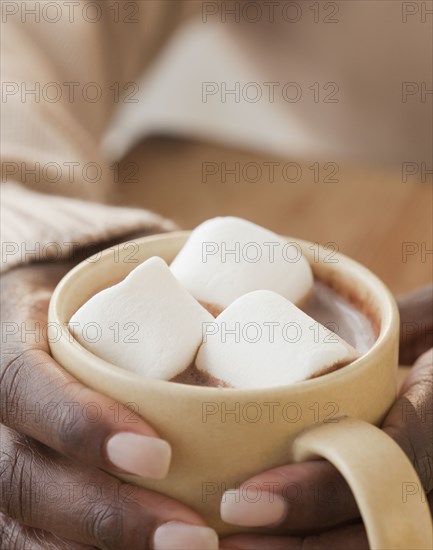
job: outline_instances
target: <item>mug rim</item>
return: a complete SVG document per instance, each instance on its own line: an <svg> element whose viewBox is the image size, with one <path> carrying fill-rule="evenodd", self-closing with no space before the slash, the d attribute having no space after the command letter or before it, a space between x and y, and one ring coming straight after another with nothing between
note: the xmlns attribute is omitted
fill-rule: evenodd
<svg viewBox="0 0 433 550"><path fill-rule="evenodd" d="M82 358L82 367L106 371L106 375L114 379L123 379L136 386L146 385L147 390L162 390L170 383L171 391L197 397L200 393L218 395L229 393L233 396L243 396L247 393L254 397L265 398L269 395L274 395L276 391L301 392L307 389L335 383L343 377L347 377L369 363L370 359L381 352L399 326L399 315L395 299L385 284L366 267L342 253L336 252L336 257L344 272L352 274L367 287L377 300L380 328L375 342L365 353L346 366L313 378L291 384L258 388L223 388L208 386L193 385L152 378L127 370L97 356L80 344L67 327L68 320L61 319L59 308L64 294L83 271L92 269L95 262L90 261L95 255L83 260L64 275L57 285L50 299L48 318L48 331L51 323L60 328L60 337L53 346L49 341L50 349L56 351L57 342L67 349L74 350L73 356ZM192 231L175 231L175 232L155 234L127 241L115 246L121 246L126 243L133 242L141 248L144 244L157 241L167 241L188 236ZM317 243L293 237L281 236L285 239L299 244L304 252L307 246ZM105 260L113 253L113 246L99 253L99 260ZM305 254L311 266L311 254ZM140 264L133 264L132 270ZM324 264L323 259L316 263ZM318 245L320 249L325 250L322 245ZM120 282L116 279L113 284Z"/></svg>

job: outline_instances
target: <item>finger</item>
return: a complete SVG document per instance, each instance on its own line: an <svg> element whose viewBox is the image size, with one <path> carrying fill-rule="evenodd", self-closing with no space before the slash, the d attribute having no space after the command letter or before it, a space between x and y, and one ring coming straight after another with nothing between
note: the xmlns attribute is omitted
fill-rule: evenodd
<svg viewBox="0 0 433 550"><path fill-rule="evenodd" d="M48 265L42 263L29 266L21 266L2 275L2 283L0 289L0 299L2 314L2 362L9 362L17 355L29 349L40 349L49 353L47 326L47 321L49 302L53 291L57 283L66 272L73 266L69 263L60 262Z"/></svg>
<svg viewBox="0 0 433 550"><path fill-rule="evenodd" d="M217 549L219 543L215 532L205 526L204 522L196 513L174 500L157 493L126 484L98 469L78 464L42 445L3 426L1 432L3 452L0 462L3 512L20 523L32 528L48 531L66 539L108 550L147 548L158 550L171 548L170 541L177 540L187 548Z"/></svg>
<svg viewBox="0 0 433 550"><path fill-rule="evenodd" d="M330 527L359 517L359 511L350 489L343 477L328 461L316 460L278 467L253 477L239 487L225 492L221 502L221 517L227 523L244 526L273 526L298 532L303 532Z"/></svg>
<svg viewBox="0 0 433 550"><path fill-rule="evenodd" d="M412 365L417 357L433 346L433 285L429 285L412 292L398 297L397 299L400 315L400 346L399 363L405 365Z"/></svg>
<svg viewBox="0 0 433 550"><path fill-rule="evenodd" d="M225 538L221 542L220 550L332 550L369 550L368 542L364 527L360 524L357 524L332 530L320 534L305 537L277 536L247 534L237 535Z"/></svg>
<svg viewBox="0 0 433 550"><path fill-rule="evenodd" d="M167 475L171 457L171 449L168 443L160 438L150 425L138 416L139 410L137 405L130 403L129 408L84 386L66 372L46 353L41 350L28 350L2 367L0 383L0 414L1 422L21 433L25 434L74 459L116 472L124 472L160 480Z"/></svg>
<svg viewBox="0 0 433 550"><path fill-rule="evenodd" d="M20 524L11 518L0 512L0 550L8 550L12 549L17 550L91 550L95 547L77 543L63 539L51 533L45 531L33 529Z"/></svg>
<svg viewBox="0 0 433 550"><path fill-rule="evenodd" d="M43 265L18 269L14 274L18 277L19 285L7 274L2 289L3 314L2 319L3 339L0 379L0 421L26 434L75 459L117 472L124 472L157 479L165 477L169 467L171 452L169 444L158 438L154 430L139 417L138 407L131 403L134 413L124 406L85 387L64 371L48 354L46 314L53 284L67 268L63 265L49 265L49 277Z"/></svg>
<svg viewBox="0 0 433 550"><path fill-rule="evenodd" d="M221 503L221 516L225 522L236 525L254 527L263 526L278 526L287 530L308 531L332 527L359 517L359 511L349 486L339 472L329 462L318 460L279 467L253 477L236 489L231 489L224 494ZM433 352L429 351L416 362L402 388L402 395L394 404L384 423L383 428L400 446L411 460L421 480L424 489L428 494L433 488L433 440L431 436L433 432L432 418L433 402ZM422 487L412 487L401 488L408 491L408 498L423 498Z"/></svg>
<svg viewBox="0 0 433 550"><path fill-rule="evenodd" d="M433 348L422 355L411 369L400 390L400 394L386 418L383 424L383 428L400 446L411 460L419 476L424 489L428 493L433 490L433 399Z"/></svg>

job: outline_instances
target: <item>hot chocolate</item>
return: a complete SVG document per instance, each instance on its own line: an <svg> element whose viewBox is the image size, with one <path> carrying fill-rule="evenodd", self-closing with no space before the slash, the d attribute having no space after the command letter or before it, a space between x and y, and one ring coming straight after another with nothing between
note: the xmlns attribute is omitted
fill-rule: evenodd
<svg viewBox="0 0 433 550"><path fill-rule="evenodd" d="M316 280L310 297L302 309L316 321L335 333L356 349L361 355L367 352L376 341L376 331L373 320L356 304L323 282ZM224 382L214 378L197 368L195 362L170 381L184 384L226 388L231 386ZM209 311L213 314L218 313L209 306Z"/></svg>
<svg viewBox="0 0 433 550"><path fill-rule="evenodd" d="M193 385L247 389L284 386L317 377L342 367L356 360L370 348L375 338L375 326L364 312L361 298L347 297L345 289L335 276L329 280L323 278L319 269L315 275L300 246L250 222L236 218L217 218L203 223L193 231L169 267L160 257L150 257L118 283L97 293L74 313L69 325L79 343L96 355L119 366L147 377ZM89 334L89 327L97 332ZM120 336L120 329L128 332Z"/></svg>

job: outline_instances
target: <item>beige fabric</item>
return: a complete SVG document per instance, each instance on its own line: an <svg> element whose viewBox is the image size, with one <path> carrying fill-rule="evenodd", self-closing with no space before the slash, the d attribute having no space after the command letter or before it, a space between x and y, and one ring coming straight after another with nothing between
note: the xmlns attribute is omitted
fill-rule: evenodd
<svg viewBox="0 0 433 550"><path fill-rule="evenodd" d="M1 218L2 252L0 272L19 264L35 261L50 261L64 259L73 259L78 249L87 249L90 255L95 244L128 234L139 232L150 233L169 231L178 228L174 223L146 210L108 206L88 201L57 196L49 196L29 190L20 185L8 183L2 187Z"/></svg>
<svg viewBox="0 0 433 550"><path fill-rule="evenodd" d="M121 101L130 100L139 77L155 57L163 44L188 13L200 7L201 3L151 0L126 4L101 0L90 3L82 2L57 2L58 10L43 8L55 2L12 2L3 15L1 50L3 94L1 106L2 126L2 267L32 260L31 256L10 253L12 244L58 242L63 239L84 242L141 228L168 226L160 218L145 211L107 208L51 196L58 195L108 203L114 200L116 186L114 172L101 150L100 144L115 109ZM46 193L39 196L12 185L19 182L30 190ZM3 243L9 243L5 259ZM116 14L113 5L119 6Z"/></svg>

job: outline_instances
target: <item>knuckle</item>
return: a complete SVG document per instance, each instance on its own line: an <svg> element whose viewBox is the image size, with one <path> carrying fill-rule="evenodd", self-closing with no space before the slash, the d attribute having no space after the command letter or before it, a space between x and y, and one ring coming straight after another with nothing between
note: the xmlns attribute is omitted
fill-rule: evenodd
<svg viewBox="0 0 433 550"><path fill-rule="evenodd" d="M69 544L62 544L67 541L62 541L54 535L38 530L34 530L23 525L6 515L0 513L0 550L50 550L68 549L72 550L77 548L73 543Z"/></svg>
<svg viewBox="0 0 433 550"><path fill-rule="evenodd" d="M433 374L432 353L428 351L414 366L403 384L401 397L396 402L386 424L385 430L399 445L408 457L419 476L423 486L427 492L433 490L433 440L431 436L433 428L433 418L431 414L433 403L433 393L432 378Z"/></svg>
<svg viewBox="0 0 433 550"><path fill-rule="evenodd" d="M430 450L426 444L427 439L425 439L422 433L412 433L416 430L406 430L400 432L393 437L408 457L419 477L425 491L428 492L433 489L433 461L432 444L430 444Z"/></svg>
<svg viewBox="0 0 433 550"><path fill-rule="evenodd" d="M89 446L93 448L96 440L103 440L109 429L105 420L98 415L94 416L88 412L89 404L96 410L98 403L87 403L83 398L83 390L80 383L75 381L69 383L67 388L64 388L64 395L68 396L61 404L58 408L59 414L55 421L56 428L55 431L59 446L64 453L70 456L77 456L77 452L84 453L89 449Z"/></svg>
<svg viewBox="0 0 433 550"><path fill-rule="evenodd" d="M422 378L416 388L413 388L413 393L409 408L405 409L406 416L404 420L402 432L403 446L404 449L412 461L415 468L419 475L425 489L429 491L433 489L433 441L431 437L433 426L433 420L430 413L433 405L433 399L431 385L431 375L430 380Z"/></svg>
<svg viewBox="0 0 433 550"><path fill-rule="evenodd" d="M1 425L2 453L0 460L1 504L1 511L6 514L19 521L24 521L24 511L31 509L29 505L28 499L31 492L33 454L27 452L25 441L20 441L20 435L14 438L10 430Z"/></svg>
<svg viewBox="0 0 433 550"><path fill-rule="evenodd" d="M75 409L74 402L70 402L63 405L72 405L61 407L61 413L56 420L57 430L57 434L61 448L68 454L74 449L78 449L85 443L86 435L86 425L81 416Z"/></svg>
<svg viewBox="0 0 433 550"><path fill-rule="evenodd" d="M6 514L0 513L0 550L7 550L13 548L19 550L24 548L22 544L22 538L20 535L20 529L18 524L8 516Z"/></svg>
<svg viewBox="0 0 433 550"><path fill-rule="evenodd" d="M0 383L1 405L0 409L1 413L0 420L7 425L14 415L14 404L17 405L16 398L21 392L22 383L23 376L23 368L25 359L23 354L19 354L10 361L6 362L2 361L2 364L0 374Z"/></svg>
<svg viewBox="0 0 433 550"><path fill-rule="evenodd" d="M125 516L123 507L118 503L109 503L101 504L97 507L95 507L91 516L89 528L90 534L94 540L103 545L103 548L114 549L124 547L123 540L124 536L124 520Z"/></svg>
<svg viewBox="0 0 433 550"><path fill-rule="evenodd" d="M120 548L131 548L148 547L148 536L155 530L158 514L155 510L154 504L158 505L158 498L146 502L132 496L128 484L118 483L115 489L115 497L113 493L113 487L97 501L93 500L89 509L83 512L86 519L86 529L92 540L97 541L97 546L107 550L116 550ZM168 498L164 497L165 502Z"/></svg>
<svg viewBox="0 0 433 550"><path fill-rule="evenodd" d="M0 420L2 423L9 424L17 413L19 402L22 402L29 390L30 382L30 371L26 365L33 360L33 351L27 351L17 355L11 360L2 364L0 374L0 392L1 402L0 413L1 415Z"/></svg>

